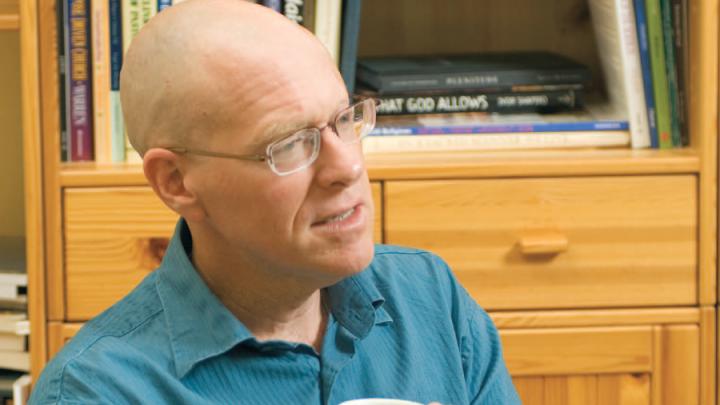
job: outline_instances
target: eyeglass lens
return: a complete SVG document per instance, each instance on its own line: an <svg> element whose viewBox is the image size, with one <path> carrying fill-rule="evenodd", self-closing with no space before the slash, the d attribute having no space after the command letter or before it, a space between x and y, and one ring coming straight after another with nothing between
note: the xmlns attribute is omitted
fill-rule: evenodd
<svg viewBox="0 0 720 405"><path fill-rule="evenodd" d="M320 130L316 128L307 128L299 131L269 146L268 151L270 158L268 162L275 173L282 175L294 173L307 167L315 161L319 153L321 138ZM342 111L336 118L334 124L337 135L346 143L356 142L369 133L375 123L375 104L373 100L365 100Z"/></svg>

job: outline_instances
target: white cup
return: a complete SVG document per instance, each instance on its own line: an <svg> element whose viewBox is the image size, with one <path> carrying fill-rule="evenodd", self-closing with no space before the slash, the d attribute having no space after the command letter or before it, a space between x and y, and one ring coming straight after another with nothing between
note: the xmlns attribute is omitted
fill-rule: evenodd
<svg viewBox="0 0 720 405"><path fill-rule="evenodd" d="M343 402L338 405L424 405L417 402L397 399L379 398L365 398L359 399L351 400Z"/></svg>

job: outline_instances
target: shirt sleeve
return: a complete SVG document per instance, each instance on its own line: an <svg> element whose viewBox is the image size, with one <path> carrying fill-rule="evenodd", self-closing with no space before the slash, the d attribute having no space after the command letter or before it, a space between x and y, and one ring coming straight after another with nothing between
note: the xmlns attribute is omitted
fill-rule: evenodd
<svg viewBox="0 0 720 405"><path fill-rule="evenodd" d="M463 370L469 398L471 404L500 404L507 405L522 404L506 367L502 352L502 347L498 332L493 322L485 311L472 299L467 292L457 281L446 263L442 259L436 258L448 273L453 284L454 291L452 300L457 311L454 316L458 333L458 342L462 358Z"/></svg>

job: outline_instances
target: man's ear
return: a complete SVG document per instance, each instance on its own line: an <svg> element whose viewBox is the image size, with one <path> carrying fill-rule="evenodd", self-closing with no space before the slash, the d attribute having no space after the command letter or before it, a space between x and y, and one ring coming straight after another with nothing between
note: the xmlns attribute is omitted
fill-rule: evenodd
<svg viewBox="0 0 720 405"><path fill-rule="evenodd" d="M180 160L180 156L168 150L160 148L154 148L147 151L143 157L143 168L145 176L154 191L165 204L171 209L183 217L191 221L198 221L205 217L205 213L201 203L195 191L191 190L186 187L187 182L185 177L187 173Z"/></svg>

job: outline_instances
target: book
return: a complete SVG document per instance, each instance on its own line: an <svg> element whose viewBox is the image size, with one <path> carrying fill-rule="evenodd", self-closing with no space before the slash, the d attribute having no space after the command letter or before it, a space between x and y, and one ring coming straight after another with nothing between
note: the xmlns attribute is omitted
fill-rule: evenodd
<svg viewBox="0 0 720 405"><path fill-rule="evenodd" d="M10 370L23 371L27 372L30 368L30 356L29 352L25 351L21 352L15 351L0 351L0 369L6 369Z"/></svg>
<svg viewBox="0 0 720 405"><path fill-rule="evenodd" d="M125 161L125 131L119 91L119 77L124 53L122 33L122 23L121 0L109 0L109 32L110 72L110 109L109 113L111 122L110 137L112 155L110 159L114 162L121 162Z"/></svg>
<svg viewBox="0 0 720 405"><path fill-rule="evenodd" d="M672 18L674 46L675 65L677 73L677 82L678 118L680 126L680 133L681 143L684 147L689 145L689 131L687 113L687 87L688 79L687 75L688 71L686 64L689 60L689 56L687 12L687 0L672 0Z"/></svg>
<svg viewBox="0 0 720 405"><path fill-rule="evenodd" d="M487 134L431 135L370 136L363 138L363 152L369 153L419 152L428 151L437 151L456 152L478 150L510 150L533 149L553 149L603 147L622 147L630 144L630 135L628 131L588 131L586 132L515 133Z"/></svg>
<svg viewBox="0 0 720 405"><path fill-rule="evenodd" d="M629 130L628 121L614 116L605 106L592 105L575 112L548 114L529 113L519 114L471 113L429 114L379 117L375 127L370 133L371 136L411 135L491 133L522 132L549 132L610 130L615 131Z"/></svg>
<svg viewBox="0 0 720 405"><path fill-rule="evenodd" d="M341 0L315 0L315 15L314 32L319 41L325 46L335 63L339 65L340 39L340 24L342 12L342 5Z"/></svg>
<svg viewBox="0 0 720 405"><path fill-rule="evenodd" d="M64 0L65 8L65 71L66 75L65 92L66 114L68 161L86 161L93 160L92 90L90 42L90 19L89 0Z"/></svg>
<svg viewBox="0 0 720 405"><path fill-rule="evenodd" d="M648 122L646 101L644 95L643 80L635 19L632 0L590 0L589 3L598 51L601 56L601 64L609 102L618 113L626 116L629 122L633 148L645 148L650 146L650 130Z"/></svg>
<svg viewBox="0 0 720 405"><path fill-rule="evenodd" d="M502 86L556 84L588 84L591 78L589 68L557 53L525 51L527 52L493 52L473 54L434 56L386 57L362 58L357 63L357 80L382 93L392 93L415 92L433 90L473 89L484 90Z"/></svg>
<svg viewBox="0 0 720 405"><path fill-rule="evenodd" d="M112 162L113 155L111 137L112 126L110 110L111 106L110 91L110 63L109 12L109 0L90 0L92 12L91 24L92 30L91 34L93 69L93 119L94 161L99 162Z"/></svg>
<svg viewBox="0 0 720 405"><path fill-rule="evenodd" d="M633 0L636 19L636 26L643 82L643 92L645 96L649 130L650 128L650 147L655 148L659 148L659 137L656 119L656 113L654 93L650 60L650 52L648 39L645 0Z"/></svg>
<svg viewBox="0 0 720 405"><path fill-rule="evenodd" d="M340 60L340 71L347 88L348 94L353 94L355 90L355 82L357 58L358 41L359 35L362 0L344 0L342 9L343 15L343 19L341 37Z"/></svg>
<svg viewBox="0 0 720 405"><path fill-rule="evenodd" d="M650 57L652 76L653 88L656 105L656 120L658 129L659 143L661 149L673 148L673 144L671 134L671 115L669 101L668 79L665 65L666 61L662 25L662 19L660 9L660 0L645 0L646 6L646 13L648 21L648 39L650 47Z"/></svg>
<svg viewBox="0 0 720 405"><path fill-rule="evenodd" d="M671 0L660 0L662 23L663 37L665 49L665 55L666 61L665 65L668 83L668 88L670 112L671 135L673 146L678 147L682 146L679 112L678 75L676 64L674 31Z"/></svg>
<svg viewBox="0 0 720 405"><path fill-rule="evenodd" d="M430 114L439 113L470 112L488 112L507 113L530 112L555 112L575 109L582 106L582 92L577 90L567 90L540 92L481 93L468 92L415 94L383 95L361 89L357 95L377 98L380 102L377 111L378 115Z"/></svg>
<svg viewBox="0 0 720 405"><path fill-rule="evenodd" d="M172 1L170 0L157 0L157 11L159 12L172 5Z"/></svg>
<svg viewBox="0 0 720 405"><path fill-rule="evenodd" d="M58 55L58 87L59 93L58 108L59 118L60 140L60 162L67 162L69 159L67 134L66 89L66 59L65 50L67 45L65 35L65 10L67 6L66 0L56 1L57 23L57 31L58 45L57 49Z"/></svg>
<svg viewBox="0 0 720 405"><path fill-rule="evenodd" d="M261 4L273 10L278 12L282 12L282 1L280 0L261 0Z"/></svg>
<svg viewBox="0 0 720 405"><path fill-rule="evenodd" d="M25 265L25 247L24 238L20 237L0 237L0 300L17 300L27 295L27 282L28 282Z"/></svg>

